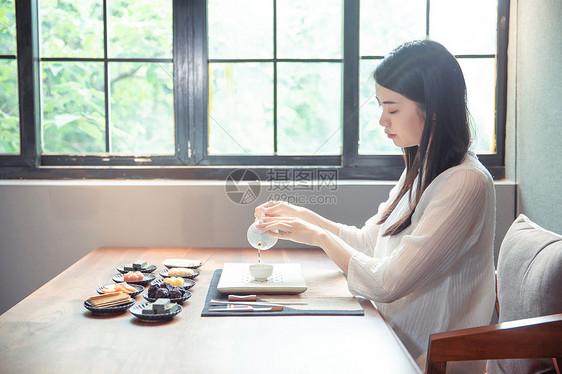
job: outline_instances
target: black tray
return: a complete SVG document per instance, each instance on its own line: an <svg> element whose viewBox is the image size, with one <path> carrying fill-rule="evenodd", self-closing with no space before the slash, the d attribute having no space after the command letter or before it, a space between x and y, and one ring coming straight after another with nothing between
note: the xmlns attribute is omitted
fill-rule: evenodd
<svg viewBox="0 0 562 374"><path fill-rule="evenodd" d="M191 269L195 272L194 273L193 275L186 276L182 276L182 278L187 279L193 279L197 277L201 273L200 270L195 269ZM164 269L159 272L160 276L164 277L165 278L171 277L173 276L168 275L168 269Z"/></svg>
<svg viewBox="0 0 562 374"><path fill-rule="evenodd" d="M90 311L94 314L100 315L119 314L123 313L128 309L136 303L133 299L132 301L126 304L123 304L111 307L99 308L94 306L88 302L84 301L84 307Z"/></svg>
<svg viewBox="0 0 562 374"><path fill-rule="evenodd" d="M184 279L184 286L178 286L183 288L186 290L188 290L192 288L196 283L196 281L189 279ZM161 279L156 279L150 283L151 285L154 284L159 284L163 282L165 280Z"/></svg>
<svg viewBox="0 0 562 374"><path fill-rule="evenodd" d="M152 264L150 265L149 265L145 268L137 270L143 273L151 273L157 269L157 266ZM125 274L130 271L127 270L124 270L124 266L126 265L120 265L117 267L117 271L118 271L121 273Z"/></svg>
<svg viewBox="0 0 562 374"><path fill-rule="evenodd" d="M179 298L169 298L170 301L175 303L182 304L183 304L183 302L189 299L192 295L193 294L189 291L185 291L185 293L183 297ZM153 302L157 300L159 298L154 298L148 297L148 292L144 292L142 296L148 301Z"/></svg>
<svg viewBox="0 0 562 374"><path fill-rule="evenodd" d="M142 314L142 310L146 304L150 303L140 303L142 304L137 304L130 308L129 312L138 318L142 320L151 321L165 321L173 319L176 315L180 313L183 309L180 304L174 304L172 308L169 313L163 314Z"/></svg>
<svg viewBox="0 0 562 374"><path fill-rule="evenodd" d="M157 277L153 274L147 274L143 273L144 279L139 281L125 281L124 278L124 274L117 274L113 276L112 280L117 283L126 282L129 284L133 285L134 284L138 285L142 285L144 286L148 284L156 278Z"/></svg>
<svg viewBox="0 0 562 374"><path fill-rule="evenodd" d="M145 288L144 286L135 284L130 284L128 285L138 290L135 292L130 292L126 293L131 296L129 297L135 297L141 293ZM101 293L102 289L106 286L102 286L98 288L97 291L100 294L104 294L102 291Z"/></svg>

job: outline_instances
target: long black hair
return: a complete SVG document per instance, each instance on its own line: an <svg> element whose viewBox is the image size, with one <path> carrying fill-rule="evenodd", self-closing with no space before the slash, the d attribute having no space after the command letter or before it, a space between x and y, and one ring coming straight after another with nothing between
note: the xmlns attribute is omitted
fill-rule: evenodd
<svg viewBox="0 0 562 374"><path fill-rule="evenodd" d="M398 234L411 224L411 219L422 194L432 181L442 172L462 162L470 145L469 113L467 108L465 80L457 60L443 45L430 40L420 40L406 43L393 50L377 67L373 74L375 80L378 84L415 102L426 113L424 126L419 146L403 148L406 168L405 182L396 198L383 214L377 223L381 224L385 222L405 194L409 191L410 210L406 214L384 232L384 236ZM414 195L414 183L418 176Z"/></svg>

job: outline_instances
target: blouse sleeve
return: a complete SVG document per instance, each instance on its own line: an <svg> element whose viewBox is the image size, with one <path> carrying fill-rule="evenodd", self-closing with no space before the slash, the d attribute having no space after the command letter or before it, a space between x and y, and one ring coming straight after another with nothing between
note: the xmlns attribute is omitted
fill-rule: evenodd
<svg viewBox="0 0 562 374"><path fill-rule="evenodd" d="M434 191L430 201L422 212L417 211L413 214L420 214L418 222L410 234L404 236L389 256L379 259L357 252L352 256L349 266L348 281L350 290L353 294L363 296L379 302L392 302L408 294L422 285L446 272L478 239L483 226L486 207L494 193L493 184L484 174L473 170L465 170L451 174L439 189Z"/></svg>
<svg viewBox="0 0 562 374"><path fill-rule="evenodd" d="M377 213L373 217L369 218L361 229L354 226L351 226L340 224L339 237L351 247L358 251L363 253L369 256L373 256L373 252L381 225L377 224L380 218L387 208L394 200L398 194L405 178L406 171L404 171L401 176L398 182L391 190L387 200L379 205Z"/></svg>

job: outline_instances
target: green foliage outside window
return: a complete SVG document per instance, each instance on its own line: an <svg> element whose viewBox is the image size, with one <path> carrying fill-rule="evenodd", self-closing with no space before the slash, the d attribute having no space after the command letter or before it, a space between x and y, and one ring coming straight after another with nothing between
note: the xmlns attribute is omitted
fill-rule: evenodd
<svg viewBox="0 0 562 374"><path fill-rule="evenodd" d="M20 154L19 106L18 94L17 65L17 60L13 58L8 58L4 59L0 59L0 154ZM16 34L15 11L14 0L2 0L0 3L0 55L10 56L16 56Z"/></svg>
<svg viewBox="0 0 562 374"><path fill-rule="evenodd" d="M20 151L19 112L17 82L17 67L16 60L0 60L0 154L18 154Z"/></svg>
<svg viewBox="0 0 562 374"><path fill-rule="evenodd" d="M96 153L127 154L174 154L173 65L167 62L143 62L120 61L118 59L139 59L172 58L172 0L164 1L156 8L153 1L142 0L133 2L122 0L108 1L107 44L109 61L104 59L104 39L103 2L98 0L77 1L65 0L41 0L40 4L41 40L41 57L50 60L41 62L42 88L42 148L45 153L89 154ZM105 63L109 72L106 78ZM80 61L85 58L97 60Z"/></svg>
<svg viewBox="0 0 562 374"><path fill-rule="evenodd" d="M208 4L208 33L210 66L209 87L208 153L216 155L339 155L342 150L342 129L344 125L342 114L342 24L343 4L341 0L311 1L286 0L277 2L276 20L277 48L274 56L273 26L274 22L273 2L258 0L244 0L237 2L210 0ZM293 59L293 61L263 62L243 61L247 59L272 59ZM275 153L274 125L277 120L277 153ZM232 59L237 61L232 63L213 62L213 59ZM316 59L334 59L334 62L317 62ZM277 109L276 120L274 110L275 104ZM299 59L309 59L305 63ZM276 67L276 80L273 72Z"/></svg>
<svg viewBox="0 0 562 374"><path fill-rule="evenodd" d="M342 130L346 123L342 115L343 1L337 0L304 2L296 0L277 1L275 27L277 39L274 49L274 2L262 0L208 0L208 56L209 60L207 150L210 155L339 155L342 151ZM168 154L175 153L173 57L173 27L172 0L159 1L157 7L153 0L39 0L41 142L42 152L49 154ZM360 154L399 153L378 125L380 110L374 97L374 83L370 76L381 56L400 43L425 36L425 0L382 0L376 3L366 2L361 3L360 27L359 128ZM0 154L16 154L20 152L20 133L16 51L15 0L0 1L0 111ZM479 0L463 3L462 12L485 13L477 33L469 33L471 16L463 17L461 28L446 15L455 11L446 0L432 0L429 36L443 42L455 53L495 54L495 1ZM459 59L467 80L469 107L472 112L477 151L483 153L494 152L495 58ZM104 4L106 4L107 21L104 26ZM319 59L333 59L329 62L314 61ZM278 130L274 139L274 122Z"/></svg>
<svg viewBox="0 0 562 374"><path fill-rule="evenodd" d="M105 117L103 63L95 62L42 62L42 103L41 107L43 134L43 151L47 153L101 153L105 151Z"/></svg>

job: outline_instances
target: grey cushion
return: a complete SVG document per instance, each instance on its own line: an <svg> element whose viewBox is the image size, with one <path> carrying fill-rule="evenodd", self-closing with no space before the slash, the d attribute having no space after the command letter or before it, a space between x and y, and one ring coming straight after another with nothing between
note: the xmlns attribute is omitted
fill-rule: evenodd
<svg viewBox="0 0 562 374"><path fill-rule="evenodd" d="M499 322L509 321L558 313L562 313L562 236L546 230L532 222L526 215L520 215L513 223L506 234L500 249L497 272L499 309ZM491 368L490 372L521 374L549 372L553 367L552 360L501 360L492 365L497 366L495 371Z"/></svg>

